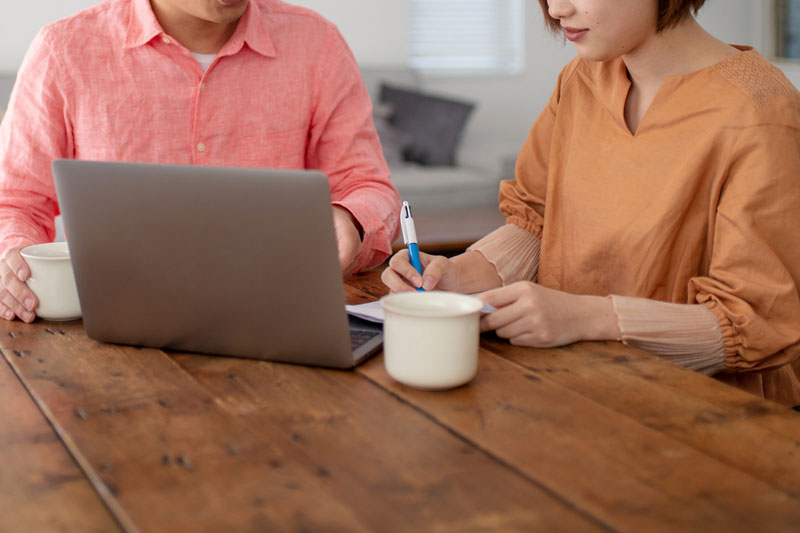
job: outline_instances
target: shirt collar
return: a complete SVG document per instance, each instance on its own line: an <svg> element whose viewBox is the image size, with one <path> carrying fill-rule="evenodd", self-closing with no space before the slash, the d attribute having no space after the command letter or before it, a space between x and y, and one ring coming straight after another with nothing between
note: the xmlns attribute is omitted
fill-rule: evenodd
<svg viewBox="0 0 800 533"><path fill-rule="evenodd" d="M256 0L250 0L246 9L233 35L220 51L220 55L231 55L239 51L245 43L256 52L267 57L277 57L276 52L265 23L265 15L263 9ZM149 0L132 0L131 5L131 10L126 33L125 48L132 48L146 44L159 35L164 33L153 12Z"/></svg>
<svg viewBox="0 0 800 533"><path fill-rule="evenodd" d="M149 0L133 0L131 4L130 17L128 22L124 47L131 48L144 45L163 32L152 10Z"/></svg>
<svg viewBox="0 0 800 533"><path fill-rule="evenodd" d="M239 51L245 42L253 51L267 57L277 57L276 51L269 35L265 21L267 16L263 7L255 0L250 0L247 7L240 20L234 33L226 44L222 48L219 55L232 55Z"/></svg>

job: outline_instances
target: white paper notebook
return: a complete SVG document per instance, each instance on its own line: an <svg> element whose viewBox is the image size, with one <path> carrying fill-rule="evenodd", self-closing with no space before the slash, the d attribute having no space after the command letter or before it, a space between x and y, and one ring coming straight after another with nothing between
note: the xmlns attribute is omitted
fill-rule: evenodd
<svg viewBox="0 0 800 533"><path fill-rule="evenodd" d="M363 304L351 305L345 305L348 314L368 321L378 323L383 323L385 316L384 310L379 301L374 301ZM496 308L488 304L484 303L482 313L490 313L496 311Z"/></svg>

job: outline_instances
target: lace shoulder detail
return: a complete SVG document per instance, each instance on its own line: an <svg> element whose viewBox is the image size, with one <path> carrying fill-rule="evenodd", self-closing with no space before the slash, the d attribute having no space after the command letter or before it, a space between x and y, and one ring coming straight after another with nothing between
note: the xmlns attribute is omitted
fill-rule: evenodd
<svg viewBox="0 0 800 533"><path fill-rule="evenodd" d="M750 97L757 107L765 106L777 96L797 96L798 92L794 86L778 68L758 54L744 52L736 54L714 66L717 72L724 78Z"/></svg>

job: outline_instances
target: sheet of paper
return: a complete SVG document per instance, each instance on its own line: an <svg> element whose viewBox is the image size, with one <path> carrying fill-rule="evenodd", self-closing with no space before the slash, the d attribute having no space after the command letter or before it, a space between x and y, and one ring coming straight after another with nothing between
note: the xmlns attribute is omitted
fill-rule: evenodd
<svg viewBox="0 0 800 533"><path fill-rule="evenodd" d="M380 301L369 302L369 303L353 305L346 305L347 312L352 315L372 322L383 323L384 319L384 311L379 302Z"/></svg>
<svg viewBox="0 0 800 533"><path fill-rule="evenodd" d="M378 300L364 304L350 305L345 306L348 313L352 315L372 322L383 323L385 315L384 310ZM482 311L484 313L494 312L497 309L488 304L484 304Z"/></svg>

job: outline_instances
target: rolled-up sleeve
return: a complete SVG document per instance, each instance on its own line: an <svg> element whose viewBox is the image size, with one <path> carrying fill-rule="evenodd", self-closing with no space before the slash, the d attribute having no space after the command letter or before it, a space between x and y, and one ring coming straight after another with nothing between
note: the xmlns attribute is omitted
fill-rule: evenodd
<svg viewBox="0 0 800 533"><path fill-rule="evenodd" d="M44 28L35 38L19 70L7 111L0 126L0 258L12 248L23 245L51 241L55 238L54 218L59 213L52 176L51 163L56 158L71 157L73 149L68 129L64 80L60 73L57 47L53 46L48 29Z"/></svg>
<svg viewBox="0 0 800 533"><path fill-rule="evenodd" d="M331 29L324 49L328 57L320 59L317 82L318 92L314 109L306 158L306 167L320 169L329 176L333 204L346 208L363 227L363 249L356 270L363 270L379 265L391 254L391 244L398 232L400 201L398 193L390 182L390 173L384 159L372 117L372 106L364 83L360 75L355 59L337 30Z"/></svg>

